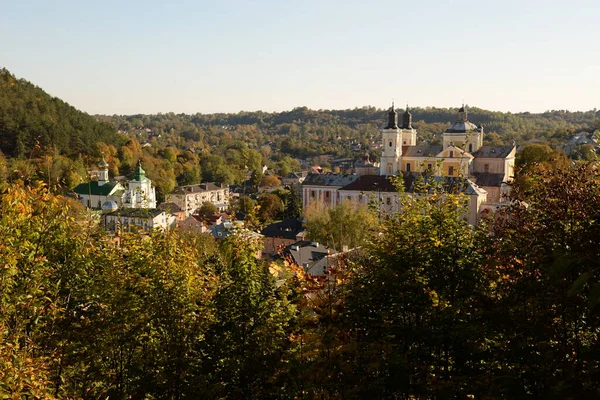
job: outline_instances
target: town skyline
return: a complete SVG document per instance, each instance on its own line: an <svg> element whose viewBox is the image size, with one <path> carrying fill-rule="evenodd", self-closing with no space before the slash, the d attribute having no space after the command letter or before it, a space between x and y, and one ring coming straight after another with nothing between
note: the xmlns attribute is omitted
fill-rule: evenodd
<svg viewBox="0 0 600 400"><path fill-rule="evenodd" d="M473 1L412 3L383 1L368 5L361 2L281 4L269 0L251 5L236 1L216 4L206 2L163 5L158 2L84 4L68 1L53 5L41 2L4 4L5 19L0 34L9 39L0 51L1 66L43 88L89 114L224 113L258 110L276 112L303 106L313 109L348 109L369 105L384 109L394 100L399 107L459 107L462 103L493 111L542 112L549 110L588 111L598 107L595 95L600 89L600 56L593 49L599 30L594 20L599 6L592 1L578 0L566 8L562 2L510 1L499 4L483 4Z"/></svg>

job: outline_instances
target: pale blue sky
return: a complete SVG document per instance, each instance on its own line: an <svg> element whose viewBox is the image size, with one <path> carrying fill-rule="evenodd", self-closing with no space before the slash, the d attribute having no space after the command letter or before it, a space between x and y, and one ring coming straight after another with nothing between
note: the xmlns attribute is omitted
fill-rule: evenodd
<svg viewBox="0 0 600 400"><path fill-rule="evenodd" d="M359 1L268 0L262 1L65 1L0 0L0 64L16 75L30 81L88 113L119 114L170 112L203 113L247 110L282 111L301 105L316 109L342 109L370 105L386 108L393 98L400 105L456 107L462 102L491 110L538 112L553 109L588 110L600 106L600 0L543 1L539 0L473 1L469 0Z"/></svg>

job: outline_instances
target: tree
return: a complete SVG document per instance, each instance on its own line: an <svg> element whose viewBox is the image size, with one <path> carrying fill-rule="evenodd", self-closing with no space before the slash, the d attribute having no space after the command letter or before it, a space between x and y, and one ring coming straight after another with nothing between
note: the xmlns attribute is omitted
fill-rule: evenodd
<svg viewBox="0 0 600 400"><path fill-rule="evenodd" d="M518 154L516 164L519 166L530 164L550 161L556 156L555 151L551 149L548 145L536 144L532 144L524 147Z"/></svg>
<svg viewBox="0 0 600 400"><path fill-rule="evenodd" d="M268 193L264 193L259 197L258 201L259 209L258 216L260 220L264 223L278 218L283 210L283 203L279 197L273 194Z"/></svg>
<svg viewBox="0 0 600 400"><path fill-rule="evenodd" d="M346 200L339 205L330 207L313 204L305 211L306 222L305 227L311 240L325 244L327 246L337 250L341 250L345 247L354 248L365 244L371 232L378 226L377 218L368 207L357 203Z"/></svg>
<svg viewBox="0 0 600 400"><path fill-rule="evenodd" d="M358 387L354 397L399 398L459 397L469 394L477 394L486 387L480 383L485 361L483 339L478 320L482 311L478 302L486 289L478 243L480 233L468 225L464 218L468 202L465 195L449 193L438 187L430 186L411 196L400 192L401 211L384 219L379 232L366 247L366 255L354 264L352 278L349 283L347 298L346 322L352 336L356 369L353 376Z"/></svg>
<svg viewBox="0 0 600 400"><path fill-rule="evenodd" d="M596 150L592 144L583 144L575 147L572 152L571 157L574 159L586 161L593 161L597 159Z"/></svg>
<svg viewBox="0 0 600 400"><path fill-rule="evenodd" d="M281 180L277 177L273 175L267 175L269 176L264 176L261 181L260 184L261 187L276 187L281 186Z"/></svg>
<svg viewBox="0 0 600 400"><path fill-rule="evenodd" d="M202 205L197 211L197 214L202 216L206 216L214 214L218 212L218 208L212 203L207 201L204 201Z"/></svg>
<svg viewBox="0 0 600 400"><path fill-rule="evenodd" d="M210 378L209 390L201 391L206 397L220 398L224 397L236 399L276 397L278 388L273 386L273 377L282 366L281 361L286 348L290 347L288 328L294 317L294 308L286 299L285 287L275 288L273 278L266 266L260 263L256 256L260 243L233 233L225 242L225 251L230 256L220 272L220 282L213 305L216 321L207 335L206 351L211 356L206 358L206 372Z"/></svg>
<svg viewBox="0 0 600 400"><path fill-rule="evenodd" d="M593 165L583 164L576 166L539 167L528 171L522 179L527 185L517 182L513 190L514 206L498 218L489 241L485 246L489 250L490 269L497 276L494 282L495 302L487 315L491 321L490 344L494 347L493 364L500 367L489 371L491 381L501 379L503 384L493 389L498 394L510 397L571 397L573 392L584 398L598 396L598 360L595 355L599 348L595 337L600 325L597 312L600 298L600 269L598 262L600 243L600 188L597 171Z"/></svg>
<svg viewBox="0 0 600 400"><path fill-rule="evenodd" d="M287 191L288 193L285 199L285 206L283 214L284 218L289 219L294 218L296 219L301 217L302 213L302 200L295 188L292 188Z"/></svg>

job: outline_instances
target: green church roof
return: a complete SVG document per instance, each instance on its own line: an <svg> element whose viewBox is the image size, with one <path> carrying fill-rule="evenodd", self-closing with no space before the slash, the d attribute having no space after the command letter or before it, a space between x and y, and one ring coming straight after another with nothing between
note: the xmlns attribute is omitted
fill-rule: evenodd
<svg viewBox="0 0 600 400"><path fill-rule="evenodd" d="M141 182L142 181L145 179L145 171L142 169L141 164L141 160L138 164L134 178L134 180Z"/></svg>
<svg viewBox="0 0 600 400"><path fill-rule="evenodd" d="M100 186L98 185L98 181L91 181L88 183L83 183L74 188L74 192L80 195L90 195L88 194L99 196L108 196L118 183L107 182Z"/></svg>

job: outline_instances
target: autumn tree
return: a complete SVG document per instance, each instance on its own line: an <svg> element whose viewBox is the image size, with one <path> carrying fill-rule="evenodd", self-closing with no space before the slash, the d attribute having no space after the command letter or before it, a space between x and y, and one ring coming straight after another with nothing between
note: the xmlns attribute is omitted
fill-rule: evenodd
<svg viewBox="0 0 600 400"><path fill-rule="evenodd" d="M490 369L490 380L502 379L502 384L492 389L495 393L510 397L572 397L574 392L581 397L595 397L599 394L596 332L600 325L598 317L598 305L600 298L600 268L598 264L600 244L600 187L596 168L589 163L576 166L537 167L526 173L522 179L527 185L516 183L513 192L514 205L497 218L490 241L486 246L489 252L491 270L497 275L494 290L496 301L487 314L490 328L489 339L495 350L493 354L495 368Z"/></svg>
<svg viewBox="0 0 600 400"><path fill-rule="evenodd" d="M235 233L226 240L224 249L228 259L219 271L219 285L214 302L214 314L216 321L207 334L207 341L205 351L211 356L206 358L205 375L209 380L207 388L201 392L206 396L218 398L223 397L237 399L275 397L279 388L273 386L273 377L282 366L280 363L285 349L289 347L288 328L294 316L294 307L288 302L283 288L276 289L274 279L266 265L257 259L257 252L260 248L260 243L242 233Z"/></svg>
<svg viewBox="0 0 600 400"><path fill-rule="evenodd" d="M411 195L400 193L400 212L385 217L378 231L366 247L367 255L355 264L348 294L346 320L356 345L355 380L359 385L355 397L400 398L423 397L453 397L478 394L484 350L478 326L481 310L478 301L485 294L486 288L478 243L479 233L467 224L464 217L468 203L467 196L461 193L450 193L433 181L433 185L424 185Z"/></svg>
<svg viewBox="0 0 600 400"><path fill-rule="evenodd" d="M325 244L327 246L340 251L345 247L354 248L365 244L369 237L369 233L373 231L378 225L377 217L367 206L352 202L347 200L338 205L330 207L312 204L305 211L306 222L305 227L311 240Z"/></svg>

